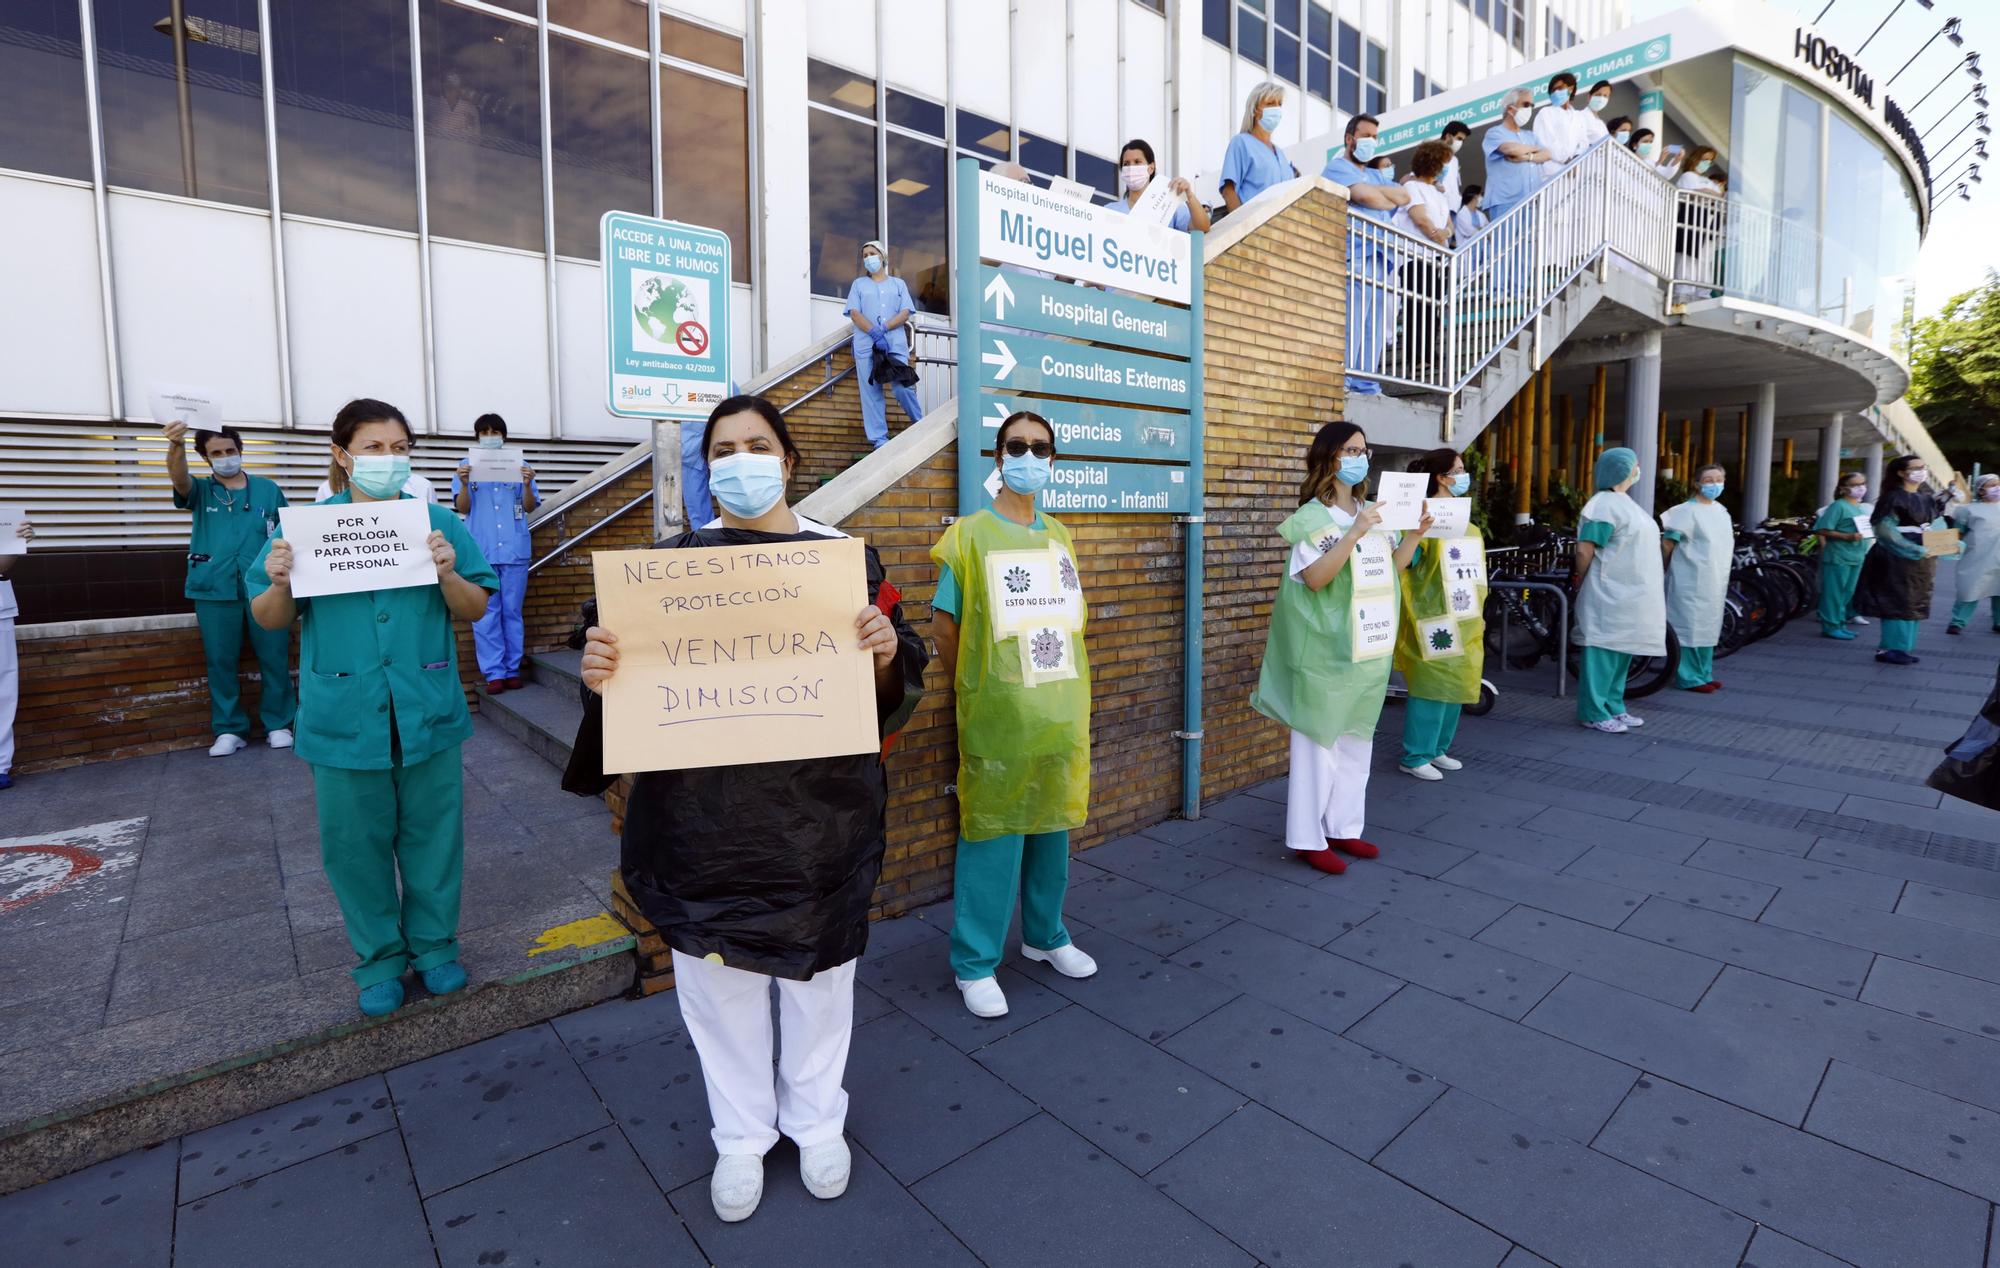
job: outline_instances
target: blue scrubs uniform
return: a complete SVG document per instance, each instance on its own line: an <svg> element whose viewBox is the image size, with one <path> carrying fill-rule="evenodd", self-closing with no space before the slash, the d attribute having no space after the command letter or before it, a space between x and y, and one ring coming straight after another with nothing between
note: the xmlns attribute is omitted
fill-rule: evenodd
<svg viewBox="0 0 2000 1268"><path fill-rule="evenodd" d="M1482 145L1487 174L1483 206L1490 223L1499 221L1503 214L1523 200L1543 183L1540 163L1510 161L1498 155L1498 147L1509 142L1538 147L1541 142L1530 129L1513 132L1497 125L1488 130ZM1517 240L1511 247L1492 242L1487 248L1493 252L1491 283L1495 294L1514 297L1526 287L1529 264L1525 240Z"/></svg>
<svg viewBox="0 0 2000 1268"><path fill-rule="evenodd" d="M1248 203L1270 187L1293 179L1297 173L1281 147L1261 140L1249 132L1239 132L1230 141L1224 156L1220 184L1234 184L1239 202Z"/></svg>
<svg viewBox="0 0 2000 1268"><path fill-rule="evenodd" d="M518 676L524 650L524 599L532 553L531 538L524 505L524 490L540 501L539 490L531 479L527 484L473 481L465 522L474 540L498 576L500 590L490 599L487 611L473 626L476 653L482 676L489 682ZM461 481L454 475L451 491L454 505L461 490Z"/></svg>
<svg viewBox="0 0 2000 1268"><path fill-rule="evenodd" d="M1393 268L1389 253L1379 242L1351 229L1349 241L1348 349L1347 368L1362 375L1378 372L1392 317L1386 289ZM1344 186L1370 185L1393 186L1398 182L1388 173L1356 164L1344 150L1329 160L1321 176ZM1394 210L1349 203L1350 225L1355 215L1386 224L1393 219ZM1345 379L1346 390L1353 394L1380 394L1380 385L1372 379L1349 374Z"/></svg>
<svg viewBox="0 0 2000 1268"><path fill-rule="evenodd" d="M916 309L904 280L885 273L880 279L858 276L850 288L844 312L848 317L859 311L876 328L880 328L899 313ZM856 329L851 342L862 408L864 431L871 445L880 448L889 438L885 399L880 385L871 382L876 347L870 335ZM887 354L908 364L910 356L907 325L886 330ZM896 399L912 423L920 420L923 410L912 387L898 384L892 386Z"/></svg>

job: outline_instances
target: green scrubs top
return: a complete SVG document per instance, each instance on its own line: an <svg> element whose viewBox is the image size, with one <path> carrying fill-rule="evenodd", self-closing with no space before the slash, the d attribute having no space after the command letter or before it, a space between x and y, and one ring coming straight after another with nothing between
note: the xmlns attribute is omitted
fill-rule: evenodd
<svg viewBox="0 0 2000 1268"><path fill-rule="evenodd" d="M187 598L208 601L244 601L244 573L279 530L278 509L289 505L283 491L272 479L248 474L246 488L228 489L212 476L193 476L188 494L174 494L174 506L192 511L192 528L184 593Z"/></svg>
<svg viewBox="0 0 2000 1268"><path fill-rule="evenodd" d="M1858 506L1850 499L1842 497L1829 504L1820 514L1812 526L1815 531L1827 530L1862 534L1862 539L1853 541L1828 539L1822 539L1823 557L1831 563L1858 566L1866 554L1872 530L1858 515Z"/></svg>
<svg viewBox="0 0 2000 1268"><path fill-rule="evenodd" d="M296 750L307 763L353 770L381 770L416 764L469 738L473 728L458 675L456 631L439 586L431 585L297 599L302 621ZM427 504L432 529L444 533L456 552L456 573L490 593L499 589L498 577L459 518L443 505ZM244 580L252 600L271 586L265 567L268 545L257 555ZM319 505L352 503L351 492L343 491Z"/></svg>

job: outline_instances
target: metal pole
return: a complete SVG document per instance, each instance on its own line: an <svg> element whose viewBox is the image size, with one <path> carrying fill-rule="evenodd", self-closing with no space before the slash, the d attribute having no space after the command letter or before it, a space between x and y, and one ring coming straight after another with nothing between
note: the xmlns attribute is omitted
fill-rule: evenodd
<svg viewBox="0 0 2000 1268"><path fill-rule="evenodd" d="M409 0L410 56L411 92L417 216L421 344L425 400L425 435L437 435L439 430L430 233L429 229L424 89L422 69L422 32L420 16L420 0Z"/></svg>
<svg viewBox="0 0 2000 1268"><path fill-rule="evenodd" d="M1191 308L1192 324L1190 383L1193 395L1190 414L1190 509L1185 521L1185 547L1183 617L1184 708L1182 730L1182 816L1187 819L1200 819L1203 722L1203 659L1205 491L1204 450L1204 361L1203 338L1205 233L1192 233Z"/></svg>
<svg viewBox="0 0 2000 1268"><path fill-rule="evenodd" d="M562 438L560 355L557 266L555 242L553 176L553 143L548 16L548 0L536 0L536 28L540 86L539 98L542 159L541 166L545 261L545 328L551 439Z"/></svg>
<svg viewBox="0 0 2000 1268"><path fill-rule="evenodd" d="M664 174L662 101L661 78L663 73L660 61L662 51L658 0L646 0L648 31L649 120L651 132L652 215L664 218ZM724 285L733 284L733 279L724 279Z"/></svg>
<svg viewBox="0 0 2000 1268"><path fill-rule="evenodd" d="M1884 88L1891 86L1900 75L1908 70L1914 63L1950 25L1949 21L1944 28L1933 34L1901 68L1885 83Z"/></svg>
<svg viewBox="0 0 2000 1268"><path fill-rule="evenodd" d="M1852 56L1858 59L1860 55L1902 7L1906 0L1898 0L1881 22L1855 52Z"/></svg>
<svg viewBox="0 0 2000 1268"><path fill-rule="evenodd" d="M173 49L184 193L191 198L199 197L198 191L187 50L185 0L170 0L170 33Z"/></svg>
<svg viewBox="0 0 2000 1268"><path fill-rule="evenodd" d="M947 206L947 233L958 223L960 182L956 175L958 158L957 145L955 54L954 33L956 4L947 3L944 7L945 37L946 41L944 106L945 110L944 136L946 144L947 164L946 196ZM948 306L950 312L956 315L960 301L958 284L959 268L947 267Z"/></svg>
<svg viewBox="0 0 2000 1268"><path fill-rule="evenodd" d="M1939 82L1913 105L1907 113L1916 111L1932 95L1946 83L1950 81L1953 72L1965 64L1964 60L1954 65Z"/></svg>
<svg viewBox="0 0 2000 1268"><path fill-rule="evenodd" d="M1960 106L1964 104L1978 90L1979 84L1975 83L1974 87L1967 90L1966 94L1956 101L1940 115L1940 118L1921 134L1919 140L1924 141Z"/></svg>
<svg viewBox="0 0 2000 1268"><path fill-rule="evenodd" d="M262 79L265 142L270 208L271 250L274 284L273 293L280 399L280 423L285 431L296 427L292 383L288 320L288 300L280 189L270 9L270 0L258 0L259 48Z"/></svg>
<svg viewBox="0 0 2000 1268"><path fill-rule="evenodd" d="M113 267L109 239L108 202L106 189L104 140L97 68L93 5L92 0L78 0L81 53L85 79L87 119L92 180L93 213L102 324L105 344L109 415L116 422L124 419L121 361L114 297Z"/></svg>
<svg viewBox="0 0 2000 1268"><path fill-rule="evenodd" d="M876 237L887 246L891 245L888 218L886 147L886 86L888 77L886 67L886 29L883 17L884 4L879 1L872 6L874 17L874 46L875 76L873 120L875 137L874 158L876 178L873 184L877 200ZM915 338L909 338L910 351L914 356ZM906 332L906 337L915 335L913 330ZM885 277L888 270L885 259Z"/></svg>

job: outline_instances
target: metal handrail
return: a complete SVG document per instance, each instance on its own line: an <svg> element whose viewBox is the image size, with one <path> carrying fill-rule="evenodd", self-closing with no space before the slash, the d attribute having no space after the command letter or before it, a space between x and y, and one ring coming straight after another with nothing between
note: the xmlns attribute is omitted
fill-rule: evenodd
<svg viewBox="0 0 2000 1268"><path fill-rule="evenodd" d="M1493 578L1493 585L1548 592L1555 595L1560 607L1556 669L1558 681L1558 699L1566 695L1568 635L1570 626L1570 600L1564 588L1553 583L1513 578ZM1508 632L1511 626L1509 605L1501 603L1501 646L1504 652L1508 644Z"/></svg>

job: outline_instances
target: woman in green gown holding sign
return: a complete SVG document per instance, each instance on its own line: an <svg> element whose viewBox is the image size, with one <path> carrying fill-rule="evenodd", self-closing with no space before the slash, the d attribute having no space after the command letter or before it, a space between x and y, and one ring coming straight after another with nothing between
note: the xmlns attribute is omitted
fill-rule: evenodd
<svg viewBox="0 0 2000 1268"><path fill-rule="evenodd" d="M1365 497L1370 456L1364 432L1351 422L1337 421L1322 426L1309 447L1299 509L1278 528L1291 553L1273 607L1254 708L1292 729L1285 843L1318 870L1338 875L1347 869L1341 853L1364 859L1379 857L1379 847L1361 838L1373 735L1386 692L1399 615L1398 574L1407 567L1432 519L1425 513L1417 530L1404 536L1379 528L1381 514Z"/></svg>
<svg viewBox="0 0 2000 1268"><path fill-rule="evenodd" d="M1008 1004L995 976L1019 889L1024 958L1048 963L1066 976L1083 979L1097 972L1094 960L1072 944L1061 917L1069 869L1069 834L1087 818L1090 782L1090 680L1084 638L1086 606L1068 529L1038 509L1035 496L1050 482L1056 452L1052 426L1039 415L1021 410L1002 422L994 444L1001 483L990 507L955 521L930 552L940 571L932 631L956 692L961 826L956 853L950 959L967 1010L980 1017L1004 1016Z"/></svg>
<svg viewBox="0 0 2000 1268"><path fill-rule="evenodd" d="M1402 674L1408 690L1404 720L1402 770L1415 778L1434 781L1463 764L1448 754L1464 705L1478 701L1483 668L1484 646L1483 604L1486 594L1482 539L1478 527L1468 521L1463 537L1421 538L1409 567L1400 574L1404 618L1397 632L1394 668ZM1459 451L1439 447L1410 462L1408 471L1428 473L1427 497L1465 497L1471 482Z"/></svg>

